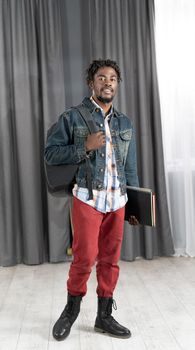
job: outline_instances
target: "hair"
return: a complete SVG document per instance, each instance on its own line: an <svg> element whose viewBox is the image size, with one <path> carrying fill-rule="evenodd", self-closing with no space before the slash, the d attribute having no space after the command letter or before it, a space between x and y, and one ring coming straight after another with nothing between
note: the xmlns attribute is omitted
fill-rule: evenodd
<svg viewBox="0 0 195 350"><path fill-rule="evenodd" d="M116 72L117 73L117 77L118 83L121 81L122 81L120 69L118 65L115 61L108 59L102 60L104 59L100 59L96 60L93 60L89 67L86 71L86 79L88 86L90 82L93 81L95 75L99 68L105 67L109 67L113 68Z"/></svg>

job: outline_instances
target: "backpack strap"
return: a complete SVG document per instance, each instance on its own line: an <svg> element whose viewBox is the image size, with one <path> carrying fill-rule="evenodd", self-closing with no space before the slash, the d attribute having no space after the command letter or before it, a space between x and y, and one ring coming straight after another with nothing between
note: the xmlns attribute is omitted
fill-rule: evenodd
<svg viewBox="0 0 195 350"><path fill-rule="evenodd" d="M82 117L86 123L90 132L91 133L95 133L99 130L96 124L95 123L94 119L88 109L82 104L79 105L74 107L73 108L77 109ZM86 157L86 171L87 187L89 192L89 196L88 200L93 199L92 184L92 173L90 165L90 161L89 157Z"/></svg>
<svg viewBox="0 0 195 350"><path fill-rule="evenodd" d="M79 105L74 107L75 108L79 111L82 117L85 121L90 131L90 133L94 133L98 132L99 129L98 128L96 124L95 123L94 118L93 118L91 113L89 112L88 108L87 108L82 104Z"/></svg>

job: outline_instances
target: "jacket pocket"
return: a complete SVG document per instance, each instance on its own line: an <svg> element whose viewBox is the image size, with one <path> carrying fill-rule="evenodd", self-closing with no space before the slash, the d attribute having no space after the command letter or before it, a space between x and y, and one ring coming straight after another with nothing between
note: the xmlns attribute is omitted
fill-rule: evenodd
<svg viewBox="0 0 195 350"><path fill-rule="evenodd" d="M89 133L88 129L83 127L78 127L74 129L74 134L76 138L80 138L87 137L87 136Z"/></svg>
<svg viewBox="0 0 195 350"><path fill-rule="evenodd" d="M119 136L120 134L120 138L124 141L130 141L132 137L132 129L129 130L121 131L120 130Z"/></svg>
<svg viewBox="0 0 195 350"><path fill-rule="evenodd" d="M80 146L78 145L83 146L88 134L89 134L89 132L87 128L81 127L79 127L74 129L74 141L75 145Z"/></svg>
<svg viewBox="0 0 195 350"><path fill-rule="evenodd" d="M122 161L123 167L125 164L127 155L130 142L131 142L132 135L132 131L130 128L129 130L121 131L119 133L119 146L120 158Z"/></svg>

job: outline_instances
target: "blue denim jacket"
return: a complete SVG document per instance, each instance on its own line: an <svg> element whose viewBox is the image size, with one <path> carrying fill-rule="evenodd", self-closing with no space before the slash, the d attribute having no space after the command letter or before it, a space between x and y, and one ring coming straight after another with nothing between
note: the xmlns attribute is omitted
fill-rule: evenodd
<svg viewBox="0 0 195 350"><path fill-rule="evenodd" d="M47 163L51 165L66 164L80 164L76 175L76 182L79 187L87 188L86 179L86 152L84 144L89 131L85 122L78 111L73 107L62 114L52 131L47 138L45 149L45 159ZM113 113L110 120L110 130L112 138L112 142L115 152L117 170L122 194L126 193L126 185L135 186L139 186L137 171L136 149L134 129L131 120L123 114L113 109ZM92 187L99 190L103 189L104 180L105 158L105 145L100 148L90 153L90 163L92 174ZM100 109L95 107L89 98L85 98L82 103L87 107L92 114L99 129L101 131L105 132L103 116Z"/></svg>

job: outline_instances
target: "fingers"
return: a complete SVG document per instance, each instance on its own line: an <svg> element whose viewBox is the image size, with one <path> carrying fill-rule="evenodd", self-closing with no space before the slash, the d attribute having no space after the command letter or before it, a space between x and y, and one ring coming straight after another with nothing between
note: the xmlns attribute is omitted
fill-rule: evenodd
<svg viewBox="0 0 195 350"><path fill-rule="evenodd" d="M92 141L98 145L98 148L105 144L106 142L106 138L105 134L101 131L99 132L98 132L94 134L89 135L88 138L91 138Z"/></svg>
<svg viewBox="0 0 195 350"><path fill-rule="evenodd" d="M106 138L105 134L101 131L97 133L98 135L96 136L100 139L99 140L102 144L102 145L106 143Z"/></svg>
<svg viewBox="0 0 195 350"><path fill-rule="evenodd" d="M135 225L139 225L139 222L135 216L130 216L129 220L129 224L135 226Z"/></svg>
<svg viewBox="0 0 195 350"><path fill-rule="evenodd" d="M102 147L106 143L106 139L105 134L101 131L99 131L99 132L87 135L87 141L86 139L85 146L87 151L94 150Z"/></svg>

